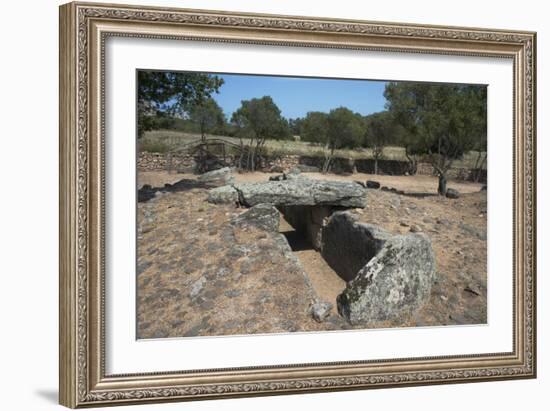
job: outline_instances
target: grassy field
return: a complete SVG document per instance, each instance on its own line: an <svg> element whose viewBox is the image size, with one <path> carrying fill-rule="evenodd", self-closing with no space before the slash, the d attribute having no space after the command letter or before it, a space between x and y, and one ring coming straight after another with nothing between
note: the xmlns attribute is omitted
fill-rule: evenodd
<svg viewBox="0 0 550 411"><path fill-rule="evenodd" d="M201 135L170 130L155 130L146 132L139 142L140 150L152 152L167 152L177 150L184 147L189 144L200 139ZM267 140L265 145L268 155L281 155L324 156L324 151L322 146L313 143L297 141L281 140ZM336 157L358 159L373 159L372 153L371 149L362 148L358 149L343 149L335 151ZM390 160L406 161L405 150L403 147L389 146L384 148L383 159ZM469 168L474 168L478 152L472 152L466 154L462 160L454 162L453 167L458 168L462 167ZM239 138L233 137L208 135L208 138L215 138L224 140L230 143L239 144Z"/></svg>

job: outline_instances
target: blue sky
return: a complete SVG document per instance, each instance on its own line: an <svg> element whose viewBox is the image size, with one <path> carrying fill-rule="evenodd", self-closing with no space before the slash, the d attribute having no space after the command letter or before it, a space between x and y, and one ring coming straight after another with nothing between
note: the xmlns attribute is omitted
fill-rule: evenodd
<svg viewBox="0 0 550 411"><path fill-rule="evenodd" d="M211 95L219 104L229 120L233 112L240 107L241 101L264 96L271 96L281 111L284 117L289 118L303 117L310 111L318 111L327 112L340 106L344 106L363 115L383 110L385 103L384 93L385 81L327 79L247 75L222 74L217 76L224 78L224 85L220 88L219 93Z"/></svg>

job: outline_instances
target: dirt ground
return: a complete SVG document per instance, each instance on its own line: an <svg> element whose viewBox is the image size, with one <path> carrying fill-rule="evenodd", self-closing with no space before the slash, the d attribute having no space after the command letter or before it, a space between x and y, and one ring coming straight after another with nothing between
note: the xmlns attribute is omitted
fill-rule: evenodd
<svg viewBox="0 0 550 411"><path fill-rule="evenodd" d="M436 177L423 175L409 176L399 176L377 175L362 173L357 173L350 175L342 175L315 173L304 173L307 177L315 179L321 179L339 181L359 181L374 180L379 182L384 185L398 189L410 193L436 193L438 183ZM184 178L189 179L194 179L197 177L192 174L174 173L168 173L163 171L138 172L138 188L142 187L145 183L155 187L161 187L166 183L172 184ZM269 180L270 176L279 174L281 173L275 173L253 172L251 173L236 173L235 178L236 182L256 182ZM447 186L457 190L461 193L469 193L478 192L484 184L458 181L450 181Z"/></svg>
<svg viewBox="0 0 550 411"><path fill-rule="evenodd" d="M261 253L271 253L268 240L255 232L228 231L226 221L244 211L226 206L214 206L206 202L207 188L190 187L189 191L165 194L149 202L138 203L138 336L142 338L344 329L350 328L338 315L334 306L328 322L318 324L309 317L305 300L311 288L322 300L334 303L345 284L314 249L281 218L280 232L287 238L292 250L288 255L269 254L267 265L260 258ZM449 182L448 186L461 192L460 199L452 200L435 195L438 179L428 176L376 176L358 173L351 176L324 175L317 173L306 173L309 178L360 181L375 180L386 186L405 191L404 195L378 190L368 190L367 208L354 210L361 221L376 224L393 233L424 231L431 239L436 259L437 279L432 289L430 300L413 317L377 326L420 326L487 323L486 229L487 215L486 191L480 191L481 184L458 182ZM148 184L156 188L185 179L193 182L197 176L160 172L139 172L138 187ZM266 181L271 174L265 173L236 174L236 181ZM243 274L243 259L256 262L252 265L253 277ZM220 263L228 275L218 276ZM301 267L306 282L298 273ZM208 288L210 283L223 288ZM240 255L236 250L244 250L246 255ZM297 258L298 264L286 260Z"/></svg>

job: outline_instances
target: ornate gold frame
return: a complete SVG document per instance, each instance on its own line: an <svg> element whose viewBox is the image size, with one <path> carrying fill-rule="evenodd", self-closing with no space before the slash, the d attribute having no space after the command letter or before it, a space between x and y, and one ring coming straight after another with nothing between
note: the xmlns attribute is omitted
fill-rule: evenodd
<svg viewBox="0 0 550 411"><path fill-rule="evenodd" d="M208 399L230 397L464 382L536 377L535 205L535 62L536 34L525 32L401 24L223 12L82 3L70 3L60 7L60 403L69 407L97 406L155 401ZM109 36L182 39L274 45L385 50L401 52L488 56L512 59L514 64L514 289L514 352L480 355L280 366L131 375L104 375L104 319L103 315L104 235L103 105L104 87L103 81L104 41Z"/></svg>

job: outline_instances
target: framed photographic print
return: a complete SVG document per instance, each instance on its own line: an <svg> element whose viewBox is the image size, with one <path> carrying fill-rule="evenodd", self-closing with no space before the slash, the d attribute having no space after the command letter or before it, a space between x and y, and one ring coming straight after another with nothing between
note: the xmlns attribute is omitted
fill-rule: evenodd
<svg viewBox="0 0 550 411"><path fill-rule="evenodd" d="M535 33L526 32L84 3L70 3L60 7L60 403L68 407L99 406L157 401L189 400L536 377L535 211Z"/></svg>

